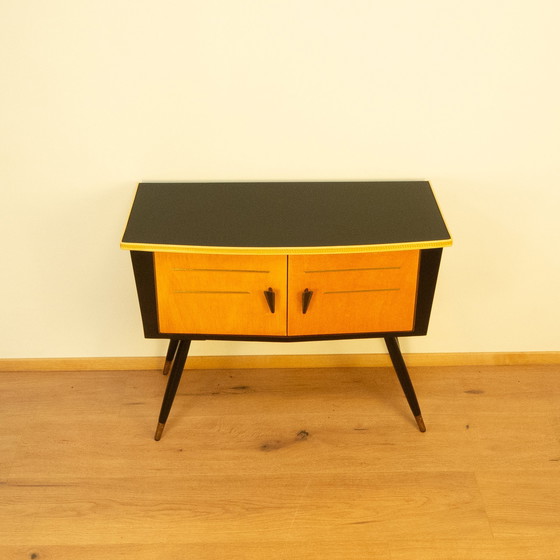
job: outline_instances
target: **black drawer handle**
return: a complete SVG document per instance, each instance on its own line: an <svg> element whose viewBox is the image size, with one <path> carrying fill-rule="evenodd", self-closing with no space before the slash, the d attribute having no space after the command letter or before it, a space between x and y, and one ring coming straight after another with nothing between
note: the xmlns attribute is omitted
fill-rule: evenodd
<svg viewBox="0 0 560 560"><path fill-rule="evenodd" d="M313 295L313 292L306 288L302 294L302 313L305 315L309 307L311 299Z"/></svg>
<svg viewBox="0 0 560 560"><path fill-rule="evenodd" d="M274 290L270 287L269 286L268 290L264 291L264 294L269 308L271 312L271 313L275 313L275 294Z"/></svg>

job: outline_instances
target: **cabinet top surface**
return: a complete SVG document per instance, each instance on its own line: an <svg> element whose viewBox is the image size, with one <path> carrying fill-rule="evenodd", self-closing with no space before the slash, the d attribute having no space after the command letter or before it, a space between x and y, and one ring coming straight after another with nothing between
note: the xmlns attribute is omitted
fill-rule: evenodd
<svg viewBox="0 0 560 560"><path fill-rule="evenodd" d="M429 183L425 181L394 181L390 182L292 182L228 183L139 183L121 245L122 249L146 251L265 254L281 254L378 251L444 247L452 242Z"/></svg>

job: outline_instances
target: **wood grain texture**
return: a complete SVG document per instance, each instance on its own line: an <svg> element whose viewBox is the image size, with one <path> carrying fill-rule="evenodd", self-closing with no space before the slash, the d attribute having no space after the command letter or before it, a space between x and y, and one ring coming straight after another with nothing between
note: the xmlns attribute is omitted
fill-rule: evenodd
<svg viewBox="0 0 560 560"><path fill-rule="evenodd" d="M287 258L283 256L205 255L182 253L154 253L159 326L161 332L234 335L286 335L286 274ZM263 294L270 288L274 291L277 309L272 313Z"/></svg>
<svg viewBox="0 0 560 560"><path fill-rule="evenodd" d="M288 335L371 332L410 331L413 327L418 275L419 251L396 251L386 253L322 255L293 255L289 257L288 283L289 287L288 303L289 313ZM302 313L302 293L307 289L314 292L307 313Z"/></svg>
<svg viewBox="0 0 560 560"><path fill-rule="evenodd" d="M212 255L158 252L154 254L159 329L162 333L185 333L234 335L291 336L370 332L409 331L413 329L418 277L419 251L396 251L367 254L303 255L280 256ZM275 312L271 313L263 293L270 289L275 296ZM302 295L307 290L312 292L309 309L303 309Z"/></svg>
<svg viewBox="0 0 560 560"><path fill-rule="evenodd" d="M152 371L4 372L0 377L2 431L0 435L0 558L10 560L61 558L106 559L122 558L153 559L179 557L207 559L453 559L557 559L560 555L559 523L560 461L560 371L558 366L518 366L410 368L429 431L417 432L391 368L186 370L162 441L153 442L152 433L166 379Z"/></svg>

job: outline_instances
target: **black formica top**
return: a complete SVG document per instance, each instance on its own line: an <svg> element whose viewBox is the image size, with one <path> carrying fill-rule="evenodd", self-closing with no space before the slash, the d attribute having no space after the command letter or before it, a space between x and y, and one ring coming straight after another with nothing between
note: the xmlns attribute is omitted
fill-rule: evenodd
<svg viewBox="0 0 560 560"><path fill-rule="evenodd" d="M271 182L237 183L139 183L121 245L123 249L151 251L219 252L274 253L322 252L335 247L342 252L396 249L441 247L451 245L451 239L428 181L387 181L383 182Z"/></svg>

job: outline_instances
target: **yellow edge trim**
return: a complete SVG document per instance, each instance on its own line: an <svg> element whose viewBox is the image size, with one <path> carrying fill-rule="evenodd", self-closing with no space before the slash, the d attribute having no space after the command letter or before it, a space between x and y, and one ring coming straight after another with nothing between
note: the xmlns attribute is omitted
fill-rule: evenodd
<svg viewBox="0 0 560 560"><path fill-rule="evenodd" d="M447 247L452 245L452 239L440 240L404 243L365 245L306 247L229 247L207 246L173 245L164 245L121 242L120 248L126 250L150 252L191 253L204 254L238 254L255 255L296 254L357 253L428 249Z"/></svg>

